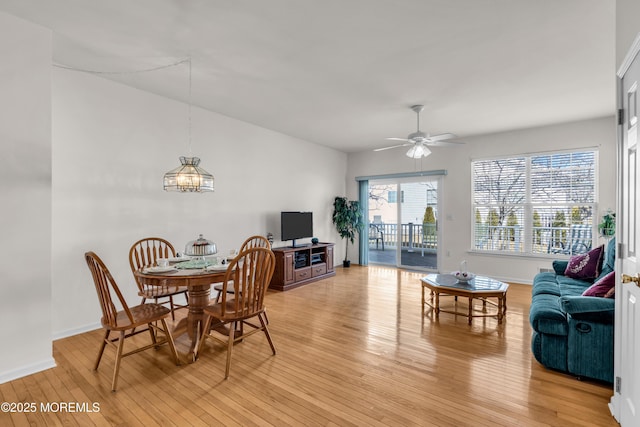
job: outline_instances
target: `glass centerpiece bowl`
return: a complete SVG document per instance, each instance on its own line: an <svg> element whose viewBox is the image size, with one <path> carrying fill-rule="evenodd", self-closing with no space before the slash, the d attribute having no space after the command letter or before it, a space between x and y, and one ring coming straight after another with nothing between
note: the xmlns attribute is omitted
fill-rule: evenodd
<svg viewBox="0 0 640 427"><path fill-rule="evenodd" d="M185 247L185 254L193 259L180 265L184 268L203 268L211 264L205 257L217 254L217 247L215 243L204 238L201 233L198 238L198 239L188 242Z"/></svg>
<svg viewBox="0 0 640 427"><path fill-rule="evenodd" d="M467 264L466 260L463 260L460 264L460 269L461 270L452 272L452 275L460 282L468 282L474 279L475 275L472 273L467 271Z"/></svg>

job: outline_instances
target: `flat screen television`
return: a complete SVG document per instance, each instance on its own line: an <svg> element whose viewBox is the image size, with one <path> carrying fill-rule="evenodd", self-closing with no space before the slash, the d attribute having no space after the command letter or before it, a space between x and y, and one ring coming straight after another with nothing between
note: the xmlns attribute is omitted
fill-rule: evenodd
<svg viewBox="0 0 640 427"><path fill-rule="evenodd" d="M295 239L309 238L313 236L313 223L312 212L299 212L287 211L285 212L281 212L281 240L284 241L292 240L292 246L296 247Z"/></svg>

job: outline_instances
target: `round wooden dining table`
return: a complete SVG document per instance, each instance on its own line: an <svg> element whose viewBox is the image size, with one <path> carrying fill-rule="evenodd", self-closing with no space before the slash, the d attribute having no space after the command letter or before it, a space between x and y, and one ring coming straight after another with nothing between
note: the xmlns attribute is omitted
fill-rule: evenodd
<svg viewBox="0 0 640 427"><path fill-rule="evenodd" d="M223 281L226 273L225 269L208 270L202 269L177 269L166 272L151 272L143 268L134 272L135 276L139 278L144 285L159 286L186 286L188 290L188 313L186 318L182 318L174 325L173 333L179 355L182 362L191 363L195 362L198 356L197 351L202 327L205 319L204 308L211 303L210 299L211 285Z"/></svg>

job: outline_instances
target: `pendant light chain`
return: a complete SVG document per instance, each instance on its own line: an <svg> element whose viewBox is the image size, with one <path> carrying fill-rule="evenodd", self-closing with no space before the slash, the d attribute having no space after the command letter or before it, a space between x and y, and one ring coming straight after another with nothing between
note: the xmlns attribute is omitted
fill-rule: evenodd
<svg viewBox="0 0 640 427"><path fill-rule="evenodd" d="M54 67L75 71L98 75L122 75L144 73L160 70L188 63L188 86L188 147L189 157L182 156L179 158L181 165L178 167L164 174L164 190L186 193L214 192L214 177L208 172L199 166L200 159L192 156L192 59L190 55L188 58L179 60L169 64L140 70L126 71L100 71L84 69L57 64L53 64Z"/></svg>
<svg viewBox="0 0 640 427"><path fill-rule="evenodd" d="M188 59L188 64L189 68L188 71L189 75L188 82L189 85L188 90L188 146L189 156L191 157L193 156L192 151L192 61L190 55Z"/></svg>
<svg viewBox="0 0 640 427"><path fill-rule="evenodd" d="M208 172L199 166L200 160L198 157L193 157L192 150L192 58L190 57L184 62L188 62L188 147L189 157L180 156L181 166L164 174L164 191L175 191L184 193L189 192L214 192L214 177Z"/></svg>

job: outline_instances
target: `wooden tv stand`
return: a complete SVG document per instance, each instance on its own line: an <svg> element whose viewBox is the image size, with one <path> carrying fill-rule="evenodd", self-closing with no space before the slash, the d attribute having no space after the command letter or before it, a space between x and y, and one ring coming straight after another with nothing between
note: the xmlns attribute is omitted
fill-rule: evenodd
<svg viewBox="0 0 640 427"><path fill-rule="evenodd" d="M334 243L319 243L306 246L273 248L276 262L274 274L270 283L270 288L276 290L283 291L298 287L324 278L335 276L335 272L333 259L334 247Z"/></svg>

